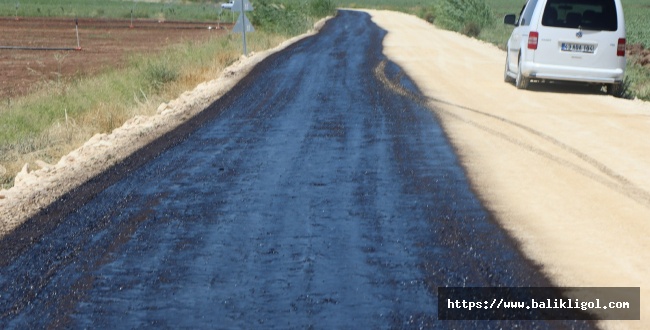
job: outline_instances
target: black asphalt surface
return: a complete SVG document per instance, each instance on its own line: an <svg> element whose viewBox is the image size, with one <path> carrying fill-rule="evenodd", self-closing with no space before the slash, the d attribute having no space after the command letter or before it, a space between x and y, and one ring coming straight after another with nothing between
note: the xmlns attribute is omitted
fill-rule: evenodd
<svg viewBox="0 0 650 330"><path fill-rule="evenodd" d="M549 286L539 269L527 261L474 195L458 159L432 111L416 100L419 92L407 76L381 53L384 32L364 13L343 10L318 33L267 59L234 89L194 119L58 201L0 242L0 326L4 328L170 328L277 329L488 328L583 328L590 324L571 322L437 321L437 288L443 286ZM409 95L395 91L395 83L409 91ZM377 77L385 75L391 84Z"/></svg>

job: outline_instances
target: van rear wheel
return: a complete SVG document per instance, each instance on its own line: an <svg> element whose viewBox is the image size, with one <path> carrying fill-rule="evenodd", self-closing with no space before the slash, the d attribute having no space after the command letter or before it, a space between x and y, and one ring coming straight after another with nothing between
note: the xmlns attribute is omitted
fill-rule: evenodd
<svg viewBox="0 0 650 330"><path fill-rule="evenodd" d="M519 89L520 89L524 90L528 88L530 82L530 78L524 77L521 71L521 67L520 65L518 71L517 76L515 82L516 87Z"/></svg>
<svg viewBox="0 0 650 330"><path fill-rule="evenodd" d="M510 83L514 82L514 79L508 75L509 71L509 66L508 68L509 63L509 59L507 55L506 59L504 71L504 80L506 83Z"/></svg>
<svg viewBox="0 0 650 330"><path fill-rule="evenodd" d="M623 87L621 83L613 83L615 84L611 84L607 85L607 90L608 94L613 96L616 97L622 97L623 91Z"/></svg>

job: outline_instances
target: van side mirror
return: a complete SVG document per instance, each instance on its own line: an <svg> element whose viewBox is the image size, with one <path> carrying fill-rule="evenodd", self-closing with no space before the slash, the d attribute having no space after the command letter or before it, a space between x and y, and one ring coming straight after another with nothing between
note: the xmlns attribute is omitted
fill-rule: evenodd
<svg viewBox="0 0 650 330"><path fill-rule="evenodd" d="M516 25L516 15L514 14L509 14L505 15L503 20L504 24L512 25Z"/></svg>

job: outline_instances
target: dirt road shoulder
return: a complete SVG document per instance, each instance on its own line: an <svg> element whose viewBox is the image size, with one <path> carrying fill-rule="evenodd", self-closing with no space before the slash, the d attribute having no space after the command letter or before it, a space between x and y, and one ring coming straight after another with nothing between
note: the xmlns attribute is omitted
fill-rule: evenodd
<svg viewBox="0 0 650 330"><path fill-rule="evenodd" d="M530 91L521 91L503 81L504 52L491 45L450 32L441 30L415 17L387 11L368 11L379 26L389 31L384 41L385 54L404 69L430 100L430 104L441 120L448 135L457 149L475 189L503 226L520 242L525 254L540 264L559 286L604 287L641 287L641 297L650 295L650 239L650 152L650 103L619 99L583 90L568 90L563 87L539 86ZM648 325L647 321L608 321L601 324L608 328L641 328ZM650 319L650 305L645 304L641 312L641 320Z"/></svg>

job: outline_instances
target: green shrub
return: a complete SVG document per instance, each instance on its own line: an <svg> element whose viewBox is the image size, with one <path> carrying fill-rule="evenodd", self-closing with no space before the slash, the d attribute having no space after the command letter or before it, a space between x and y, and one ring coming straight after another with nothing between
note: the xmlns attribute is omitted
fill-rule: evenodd
<svg viewBox="0 0 650 330"><path fill-rule="evenodd" d="M471 37L475 38L478 37L481 31L481 27L475 22L473 21L469 21L471 22L467 22L461 30L460 32L465 35Z"/></svg>
<svg viewBox="0 0 650 330"><path fill-rule="evenodd" d="M435 8L433 7L423 7L425 8L420 8L420 10L418 14L419 17L432 24L435 22L436 18Z"/></svg>
<svg viewBox="0 0 650 330"><path fill-rule="evenodd" d="M492 9L482 0L443 0L438 3L438 8L437 13L439 14L435 22L442 27L474 37L478 36L483 28L490 26L494 23Z"/></svg>
<svg viewBox="0 0 650 330"><path fill-rule="evenodd" d="M286 35L295 35L309 28L311 22L307 15L307 11L301 8L301 4L292 2L279 3L266 0L255 1L255 10L251 12L250 17L251 23L258 29L264 30L268 32Z"/></svg>
<svg viewBox="0 0 650 330"><path fill-rule="evenodd" d="M258 29L287 36L301 34L312 27L315 19L335 14L336 6L331 0L312 0L308 1L286 0L258 0L254 2L254 11L247 14L253 25Z"/></svg>
<svg viewBox="0 0 650 330"><path fill-rule="evenodd" d="M144 69L144 76L146 77L148 85L154 90L159 90L166 84L170 82L174 81L179 77L179 73L177 69L173 67L165 61L158 61L154 62L148 62Z"/></svg>
<svg viewBox="0 0 650 330"><path fill-rule="evenodd" d="M329 15L333 15L336 11L336 7L334 3L330 0L312 0L310 3L310 15L314 17L325 17Z"/></svg>

